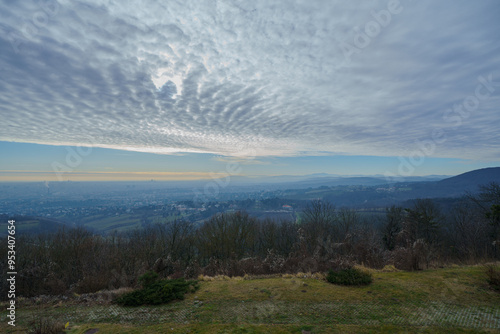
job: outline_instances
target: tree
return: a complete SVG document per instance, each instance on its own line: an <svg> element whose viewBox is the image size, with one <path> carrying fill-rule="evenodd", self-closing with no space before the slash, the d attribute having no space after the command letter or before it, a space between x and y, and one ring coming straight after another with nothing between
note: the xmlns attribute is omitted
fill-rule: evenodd
<svg viewBox="0 0 500 334"><path fill-rule="evenodd" d="M490 207L490 210L486 215L487 218L492 220L492 222L494 225L498 225L500 221L500 205L494 204Z"/></svg>
<svg viewBox="0 0 500 334"><path fill-rule="evenodd" d="M389 250L394 250L396 243L397 237L400 232L401 231L404 217L404 212L402 207L398 207L394 205L386 209L385 222L383 226L383 240L385 248Z"/></svg>
<svg viewBox="0 0 500 334"><path fill-rule="evenodd" d="M439 207L430 199L418 199L413 202L412 208L405 209L406 215L404 219L402 229L398 236L398 241L406 251L408 259L406 259L412 269L419 269L421 260L425 260L426 266L428 268L432 258L437 255L437 247L439 243L439 239L440 225L443 220Z"/></svg>
<svg viewBox="0 0 500 334"><path fill-rule="evenodd" d="M197 232L198 249L202 258L207 262L211 257L224 261L233 258L240 259L245 255L253 253L257 228L256 219L249 217L248 213L239 211L234 213L226 213L213 216L200 227Z"/></svg>
<svg viewBox="0 0 500 334"><path fill-rule="evenodd" d="M438 235L440 227L440 223L443 221L443 217L438 206L430 199L418 199L415 200L412 208L406 209L407 214L406 219L412 241L416 241L418 239L422 239L429 244L436 244L438 241Z"/></svg>
<svg viewBox="0 0 500 334"><path fill-rule="evenodd" d="M359 217L356 211L352 209L345 207L341 207L337 214L337 227L336 231L338 235L338 239L341 241L345 240L348 236L352 233L355 226L359 224Z"/></svg>
<svg viewBox="0 0 500 334"><path fill-rule="evenodd" d="M192 257L193 250L191 248L192 243L190 239L191 239L194 233L195 229L192 223L188 221L178 219L171 221L165 221L154 226L154 231L159 235L163 245L167 257L169 254L173 261L183 259L187 264Z"/></svg>
<svg viewBox="0 0 500 334"><path fill-rule="evenodd" d="M469 194L468 196L480 209L486 219L488 219L490 226L490 241L493 249L492 250L495 257L500 257L500 183L492 182L488 184L479 186L480 192L476 195Z"/></svg>
<svg viewBox="0 0 500 334"><path fill-rule="evenodd" d="M488 243L488 222L475 205L469 201L462 201L453 207L450 216L450 237L452 240L452 246L458 256L473 260L488 255L485 253Z"/></svg>
<svg viewBox="0 0 500 334"><path fill-rule="evenodd" d="M309 255L313 253L317 245L323 245L331 239L338 239L339 236L337 222L338 224L338 216L334 205L328 202L323 202L320 200L313 200L307 205L302 214L302 226L301 231L303 238L302 243L306 243L301 246L303 252L309 253L303 255Z"/></svg>

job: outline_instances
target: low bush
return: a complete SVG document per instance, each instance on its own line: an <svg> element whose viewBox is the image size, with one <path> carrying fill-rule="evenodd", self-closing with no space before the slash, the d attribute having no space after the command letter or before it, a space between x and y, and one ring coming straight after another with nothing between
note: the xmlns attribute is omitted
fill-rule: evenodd
<svg viewBox="0 0 500 334"><path fill-rule="evenodd" d="M139 277L139 281L143 287L143 288L151 285L158 281L159 277L158 273L157 273L153 271L149 271Z"/></svg>
<svg viewBox="0 0 500 334"><path fill-rule="evenodd" d="M119 297L115 300L116 303L125 306L155 305L167 303L174 300L183 300L186 293L196 291L198 288L198 282L194 280L187 281L182 278L176 279L152 280L149 274L147 279L141 280L143 284L142 288L123 295Z"/></svg>
<svg viewBox="0 0 500 334"><path fill-rule="evenodd" d="M373 279L371 274L355 268L350 268L337 271L330 270L326 276L327 281L333 284L344 285L367 285L371 283Z"/></svg>
<svg viewBox="0 0 500 334"><path fill-rule="evenodd" d="M28 333L33 334L55 334L64 333L65 326L61 323L58 322L53 319L46 317L41 317L31 321L30 326Z"/></svg>
<svg viewBox="0 0 500 334"><path fill-rule="evenodd" d="M500 266L492 265L494 264L490 264L485 266L485 271L487 278L487 280L491 287L499 291L500 291Z"/></svg>

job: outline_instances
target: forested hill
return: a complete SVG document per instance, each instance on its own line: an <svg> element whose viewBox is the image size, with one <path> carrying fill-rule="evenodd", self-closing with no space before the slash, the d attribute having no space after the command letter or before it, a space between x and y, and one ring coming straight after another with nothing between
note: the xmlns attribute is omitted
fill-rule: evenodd
<svg viewBox="0 0 500 334"><path fill-rule="evenodd" d="M477 191L479 185L483 185L492 182L500 183L500 167L494 167L490 168L487 168L475 170L468 172L436 182L437 186L445 188L452 188L459 192L470 191Z"/></svg>
<svg viewBox="0 0 500 334"><path fill-rule="evenodd" d="M415 191L418 192L415 197L427 197L431 198L436 197L451 197L462 196L468 192L475 193L479 191L479 186L486 185L492 182L500 183L500 167L493 167L491 168L487 168L475 170L435 182L423 183L419 186L415 187Z"/></svg>
<svg viewBox="0 0 500 334"><path fill-rule="evenodd" d="M495 167L476 170L438 181L416 182L401 182L390 184L376 186L360 187L331 187L325 186L313 189L295 189L282 192L281 196L285 198L290 198L306 200L310 200L314 198L320 198L328 201L338 206L363 207L381 207L399 203L418 198L449 198L465 196L468 193L476 193L480 191L480 186L495 182L500 184L500 167Z"/></svg>

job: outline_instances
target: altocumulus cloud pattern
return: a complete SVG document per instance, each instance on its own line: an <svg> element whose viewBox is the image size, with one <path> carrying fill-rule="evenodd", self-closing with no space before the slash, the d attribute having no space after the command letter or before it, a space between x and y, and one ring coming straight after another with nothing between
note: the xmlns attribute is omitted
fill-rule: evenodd
<svg viewBox="0 0 500 334"><path fill-rule="evenodd" d="M250 150L260 156L286 156L332 154L381 155L405 155L418 147L418 142L430 139L435 128L447 134L435 148L434 156L448 157L500 159L499 111L500 69L500 4L496 1L467 2L445 1L367 1L354 3L343 1L143 1L126 3L122 1L28 1L2 1L0 5L0 140L63 145L86 145L157 153L204 152L233 156L244 155ZM491 83L480 90L485 98L461 113L453 108L474 94L480 76Z"/></svg>

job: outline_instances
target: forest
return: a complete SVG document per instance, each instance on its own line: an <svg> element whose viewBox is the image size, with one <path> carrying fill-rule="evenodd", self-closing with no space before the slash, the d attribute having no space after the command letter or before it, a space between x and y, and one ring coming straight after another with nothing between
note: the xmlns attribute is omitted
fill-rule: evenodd
<svg viewBox="0 0 500 334"><path fill-rule="evenodd" d="M412 271L452 264L473 264L500 259L500 185L495 182L480 186L480 193L467 195L450 210L443 211L436 202L430 199L415 199L409 207L392 206L387 208L383 218L364 217L351 208L338 208L326 201L312 200L301 214L300 222L254 218L244 211L217 213L199 225L183 220L161 221L133 231L101 235L82 228L62 228L54 233L19 236L16 240L17 295L27 297L42 295L62 295L70 293L88 293L106 289L137 286L139 277L152 270L165 278L195 278L201 275L253 276L305 272L313 273L349 268L357 264L372 268L381 268L392 265L398 269ZM0 288L2 299L7 297L7 262L5 257L0 263L2 276ZM7 254L7 240L2 239L0 247Z"/></svg>

